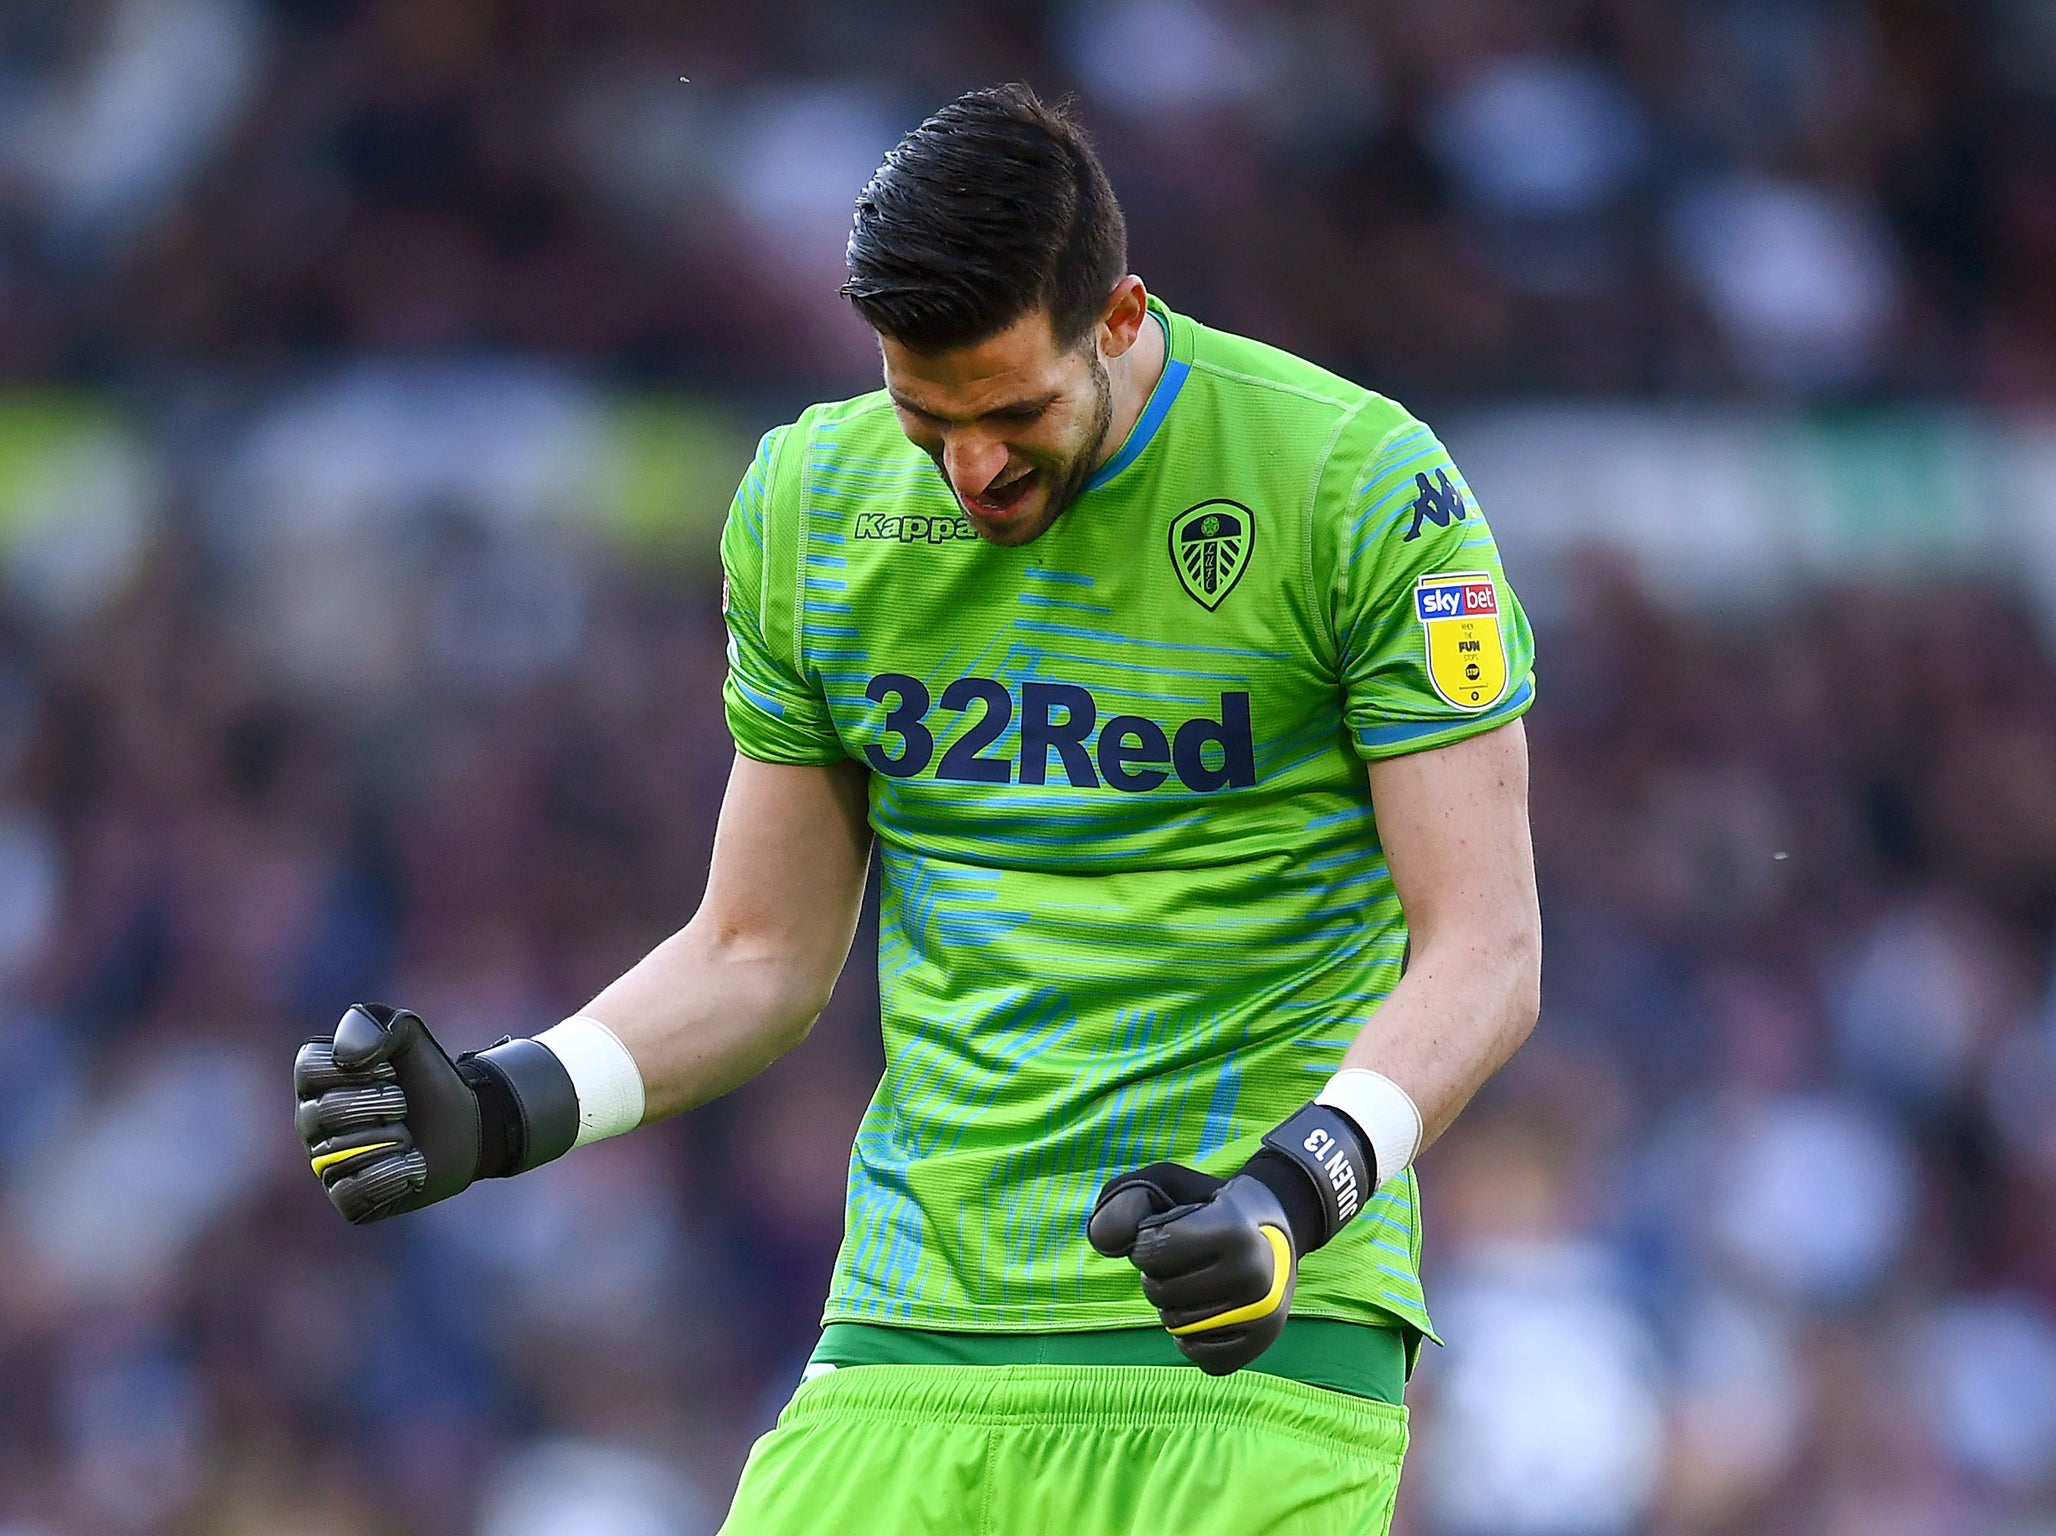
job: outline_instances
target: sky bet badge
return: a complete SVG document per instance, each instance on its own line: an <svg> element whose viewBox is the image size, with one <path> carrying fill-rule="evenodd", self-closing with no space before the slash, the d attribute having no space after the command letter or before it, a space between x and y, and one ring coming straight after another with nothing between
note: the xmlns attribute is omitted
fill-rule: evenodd
<svg viewBox="0 0 2056 1536"><path fill-rule="evenodd" d="M1253 543L1254 519L1248 508L1227 499L1214 499L1197 504L1177 516L1170 525L1170 552L1179 577L1188 594L1210 611L1216 609L1247 568Z"/></svg>
<svg viewBox="0 0 2056 1536"><path fill-rule="evenodd" d="M1507 660L1500 628L1496 585L1488 572L1440 573L1419 578L1416 588L1417 614L1424 630L1428 676L1437 694L1448 703L1463 710L1482 710L1499 701L1507 683Z"/></svg>

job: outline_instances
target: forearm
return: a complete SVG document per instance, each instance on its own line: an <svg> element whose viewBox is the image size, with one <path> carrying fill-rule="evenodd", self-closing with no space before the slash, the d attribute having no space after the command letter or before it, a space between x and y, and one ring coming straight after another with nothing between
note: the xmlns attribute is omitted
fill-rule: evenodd
<svg viewBox="0 0 2056 1536"><path fill-rule="evenodd" d="M861 904L870 845L865 772L856 764L778 765L738 757L732 770L699 913L573 1016L532 1038L508 1039L453 1061L417 1013L383 1004L351 1006L334 1035L307 1042L294 1062L295 1127L332 1204L351 1222L376 1221L449 1198L479 1179L517 1176L581 1146L704 1101L736 1087L802 1038L823 1008L849 950Z"/></svg>
<svg viewBox="0 0 2056 1536"><path fill-rule="evenodd" d="M1516 1053L1536 1022L1539 1004L1539 921L1530 910L1502 927L1444 934L1417 950L1401 980L1345 1053L1344 1068L1365 1068L1385 1075L1405 1089L1420 1111L1423 1148L1442 1133L1481 1086Z"/></svg>
<svg viewBox="0 0 2056 1536"><path fill-rule="evenodd" d="M820 962L810 966L786 954L719 933L717 924L704 912L608 986L580 1012L612 1029L634 1058L645 1089L644 1123L702 1104L737 1087L802 1040L825 1005L835 976ZM836 969L849 948L846 934Z"/></svg>
<svg viewBox="0 0 2056 1536"><path fill-rule="evenodd" d="M870 849L866 773L853 763L819 768L774 765L737 757L726 792L705 894L695 917L594 998L582 1012L606 1026L627 1049L641 1078L645 1123L703 1103L735 1088L800 1041L821 1012L848 956L861 906Z"/></svg>
<svg viewBox="0 0 2056 1536"><path fill-rule="evenodd" d="M1527 811L1527 757L1524 728L1516 721L1444 748L1372 764L1371 787L1387 859L1411 936L1411 955L1403 976L1345 1053L1345 1069L1367 1069L1397 1084L1411 1104L1386 1115L1381 1107L1399 1096L1374 1093L1360 1105L1384 1122L1379 1131L1406 1158L1438 1138L1484 1082L1510 1058L1529 1034L1538 1013L1541 931ZM1377 1089L1369 1079L1355 1078L1360 1090Z"/></svg>

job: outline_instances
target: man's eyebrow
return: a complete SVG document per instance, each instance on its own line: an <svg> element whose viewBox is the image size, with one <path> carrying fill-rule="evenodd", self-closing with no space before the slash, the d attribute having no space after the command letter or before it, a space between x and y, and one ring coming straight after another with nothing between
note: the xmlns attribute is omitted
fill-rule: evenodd
<svg viewBox="0 0 2056 1536"><path fill-rule="evenodd" d="M999 405L970 417L953 418L931 410L915 402L888 386L888 393L896 405L912 414L951 425L960 425L997 417L1027 417L1039 414L1059 397L1060 392L1052 391L1040 396Z"/></svg>

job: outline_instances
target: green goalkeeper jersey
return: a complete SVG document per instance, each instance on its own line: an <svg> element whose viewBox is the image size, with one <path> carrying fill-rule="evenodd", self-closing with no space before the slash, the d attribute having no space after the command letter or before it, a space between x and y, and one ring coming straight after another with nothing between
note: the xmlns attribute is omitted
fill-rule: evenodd
<svg viewBox="0 0 2056 1536"><path fill-rule="evenodd" d="M778 764L865 763L882 888L878 967L886 1069L852 1147L846 1225L825 1318L946 1330L1088 1330L1155 1322L1131 1265L1099 1257L1085 1241L1086 1216L1104 1179L1164 1158L1229 1172L1321 1085L1399 977L1407 934L1381 846L1364 760L1442 746L1513 720L1532 701L1531 637L1476 503L1434 434L1392 401L1273 348L1207 328L1151 303L1169 339L1164 372L1127 440L1045 535L1017 549L976 539L932 460L904 438L885 393L815 407L765 437L724 529L728 725L742 754ZM1419 1274L1418 1190L1412 1172L1386 1181L1343 1234L1303 1262L1294 1314L1430 1330Z"/></svg>

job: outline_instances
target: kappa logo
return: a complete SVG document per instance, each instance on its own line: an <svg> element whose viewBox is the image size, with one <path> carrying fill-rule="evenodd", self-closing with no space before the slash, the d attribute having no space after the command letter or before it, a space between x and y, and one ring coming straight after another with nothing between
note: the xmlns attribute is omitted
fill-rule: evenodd
<svg viewBox="0 0 2056 1536"><path fill-rule="evenodd" d="M1461 489L1452 482L1446 468L1437 468L1433 482L1424 472L1414 476L1418 494L1411 507L1414 520L1401 542L1410 542L1420 537L1423 521L1432 522L1438 527L1447 527L1453 521L1461 522L1467 519L1467 506Z"/></svg>
<svg viewBox="0 0 2056 1536"><path fill-rule="evenodd" d="M852 535L858 539L937 544L976 539L976 534L964 516L893 515L861 512L856 519Z"/></svg>
<svg viewBox="0 0 2056 1536"><path fill-rule="evenodd" d="M1198 503L1172 519L1169 532L1170 553L1177 575L1188 594L1210 611L1217 609L1248 567L1253 549L1254 515L1248 507L1223 497Z"/></svg>

